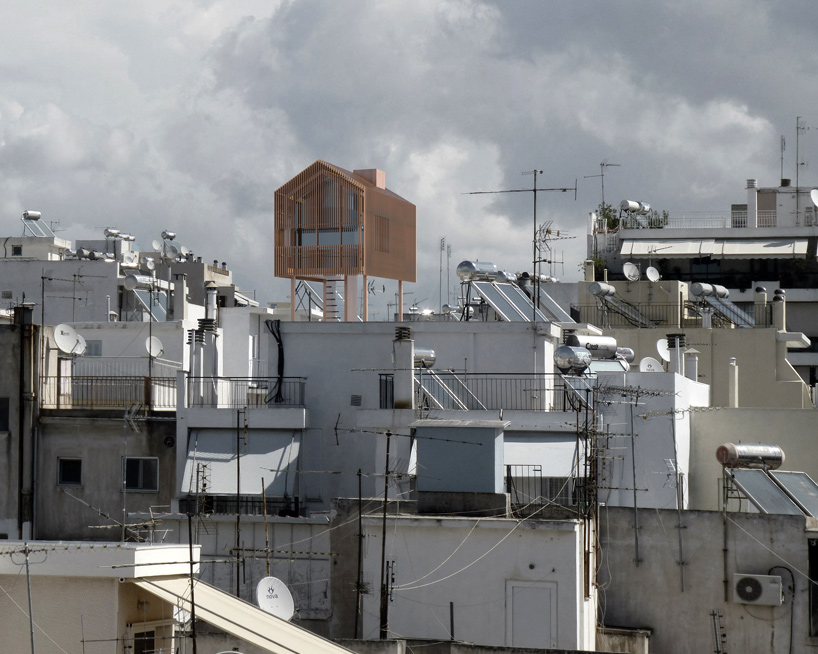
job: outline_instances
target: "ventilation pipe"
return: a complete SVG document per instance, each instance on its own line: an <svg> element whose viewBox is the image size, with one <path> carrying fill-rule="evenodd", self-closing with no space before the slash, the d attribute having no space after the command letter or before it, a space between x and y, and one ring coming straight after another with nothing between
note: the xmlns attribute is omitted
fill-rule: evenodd
<svg viewBox="0 0 818 654"><path fill-rule="evenodd" d="M737 408L739 405L739 381L737 361L735 357L731 357L728 368L728 408Z"/></svg>
<svg viewBox="0 0 818 654"><path fill-rule="evenodd" d="M667 334L667 342L670 360L669 365L669 372L673 372L684 376L684 362L682 352L685 346L685 334Z"/></svg>
<svg viewBox="0 0 818 654"><path fill-rule="evenodd" d="M205 309L205 318L208 320L215 321L217 316L217 300L218 288L214 282L210 281L205 285L206 296Z"/></svg>
<svg viewBox="0 0 818 654"><path fill-rule="evenodd" d="M414 341L412 340L410 327L401 326L395 328L395 338L393 342L393 364L394 368L393 385L394 409L414 409Z"/></svg>
<svg viewBox="0 0 818 654"><path fill-rule="evenodd" d="M747 179L747 227L757 228L758 224L757 181L757 179Z"/></svg>

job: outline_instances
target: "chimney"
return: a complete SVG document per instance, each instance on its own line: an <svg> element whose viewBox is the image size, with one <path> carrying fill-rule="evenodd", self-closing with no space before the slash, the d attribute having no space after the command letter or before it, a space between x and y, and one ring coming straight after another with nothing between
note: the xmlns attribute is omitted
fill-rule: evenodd
<svg viewBox="0 0 818 654"><path fill-rule="evenodd" d="M759 286L755 288L754 301L754 325L757 327L767 327L767 316L766 312L767 308L767 295L766 288Z"/></svg>
<svg viewBox="0 0 818 654"><path fill-rule="evenodd" d="M684 361L682 356L682 352L685 346L685 334L667 334L667 340L668 350L670 359L669 366L669 372L674 372L684 376Z"/></svg>
<svg viewBox="0 0 818 654"><path fill-rule="evenodd" d="M757 228L758 224L758 212L757 208L758 204L757 199L757 179L747 179L747 227Z"/></svg>
<svg viewBox="0 0 818 654"><path fill-rule="evenodd" d="M685 376L692 381L698 381L698 351L694 349L688 349L685 353Z"/></svg>
<svg viewBox="0 0 818 654"><path fill-rule="evenodd" d="M728 408L737 408L738 406L739 395L738 386L738 369L736 357L731 357L728 369Z"/></svg>
<svg viewBox="0 0 818 654"><path fill-rule="evenodd" d="M393 364L394 368L393 387L394 409L414 409L414 342L411 337L411 327L395 327L395 339L393 343Z"/></svg>
<svg viewBox="0 0 818 654"><path fill-rule="evenodd" d="M786 312L785 291L782 289L775 289L772 308L773 320L773 326L780 331L786 331Z"/></svg>
<svg viewBox="0 0 818 654"><path fill-rule="evenodd" d="M595 282L595 275L594 260L584 260L584 282Z"/></svg>
<svg viewBox="0 0 818 654"><path fill-rule="evenodd" d="M362 178L372 184L381 189L385 189L385 172L374 168L372 169L359 169L353 171L355 175Z"/></svg>

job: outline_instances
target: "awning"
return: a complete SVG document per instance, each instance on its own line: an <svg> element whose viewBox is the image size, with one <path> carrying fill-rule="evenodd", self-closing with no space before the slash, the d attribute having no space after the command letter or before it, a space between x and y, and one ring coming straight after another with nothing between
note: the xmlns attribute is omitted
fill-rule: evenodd
<svg viewBox="0 0 818 654"><path fill-rule="evenodd" d="M196 581L193 589L196 617L259 648L275 654L350 653L349 649L342 647L303 628L281 619L202 581ZM138 578L132 583L168 603L191 613L190 594L190 581L188 577Z"/></svg>
<svg viewBox="0 0 818 654"><path fill-rule="evenodd" d="M190 438L186 464L180 489L183 494L203 491L210 495L235 495L237 491L237 478L241 479L239 495L261 495L262 489L261 480L264 479L266 496L293 495L300 442L298 431L252 430L237 436L236 431L231 429L204 429L193 431ZM237 439L241 459L237 461Z"/></svg>
<svg viewBox="0 0 818 654"><path fill-rule="evenodd" d="M714 245L714 239L683 239L661 240L634 240L628 239L622 241L621 256L626 257L652 257L657 259L668 258L696 258L711 255Z"/></svg>
<svg viewBox="0 0 818 654"><path fill-rule="evenodd" d="M504 465L533 465L540 466L542 470L542 476L563 478L577 476L575 469L576 445L576 436L571 435L543 437L517 436L505 431L504 438Z"/></svg>
<svg viewBox="0 0 818 654"><path fill-rule="evenodd" d="M728 239L720 240L716 243L712 256L716 258L785 258L806 257L808 239L786 238L776 238L774 239Z"/></svg>

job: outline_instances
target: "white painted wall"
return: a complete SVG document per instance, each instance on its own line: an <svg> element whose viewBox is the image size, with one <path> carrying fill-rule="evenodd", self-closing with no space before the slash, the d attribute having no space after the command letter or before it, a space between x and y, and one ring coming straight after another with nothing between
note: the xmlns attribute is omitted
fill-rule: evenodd
<svg viewBox="0 0 818 654"><path fill-rule="evenodd" d="M485 519L402 516L388 519L386 534L386 559L396 562L394 587L388 613L389 636L450 640L450 603L454 604L454 638L483 645L552 647L594 650L595 597L584 598L582 547L582 524L572 521L523 521L491 518ZM365 518L364 576L372 586L363 603L363 638L379 638L379 593L382 532L380 520Z"/></svg>

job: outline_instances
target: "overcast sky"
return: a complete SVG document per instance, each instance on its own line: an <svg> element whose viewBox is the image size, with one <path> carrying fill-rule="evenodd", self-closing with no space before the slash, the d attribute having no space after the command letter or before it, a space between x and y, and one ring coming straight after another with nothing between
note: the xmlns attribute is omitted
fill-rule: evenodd
<svg viewBox="0 0 818 654"><path fill-rule="evenodd" d="M407 301L438 308L441 237L451 246L450 268L444 255L443 290L462 259L490 261L511 272L530 269L534 194L468 195L472 191L530 188L534 178L521 173L541 168L540 187L578 187L577 192L538 194L538 220L576 238L553 241L556 277L576 281L585 252L587 215L601 199L601 162L620 165L605 168L605 201L642 200L670 212L722 210L745 199L746 178L757 178L761 186L776 186L781 175L781 136L785 137L784 177L796 177L796 116L810 128L800 136L801 186L818 184L818 54L814 1L691 0L660 2L349 0L252 1L5 2L0 27L0 213L4 234L19 235L22 210L38 210L67 239L99 237L106 226L135 234L143 250L166 229L206 261L226 261L241 289L261 301L286 300L290 284L273 279L273 190L319 158L345 168L384 169L388 187L418 206L418 283L407 285ZM374 298L374 317L385 317L383 296ZM391 296L397 284L377 279Z"/></svg>

